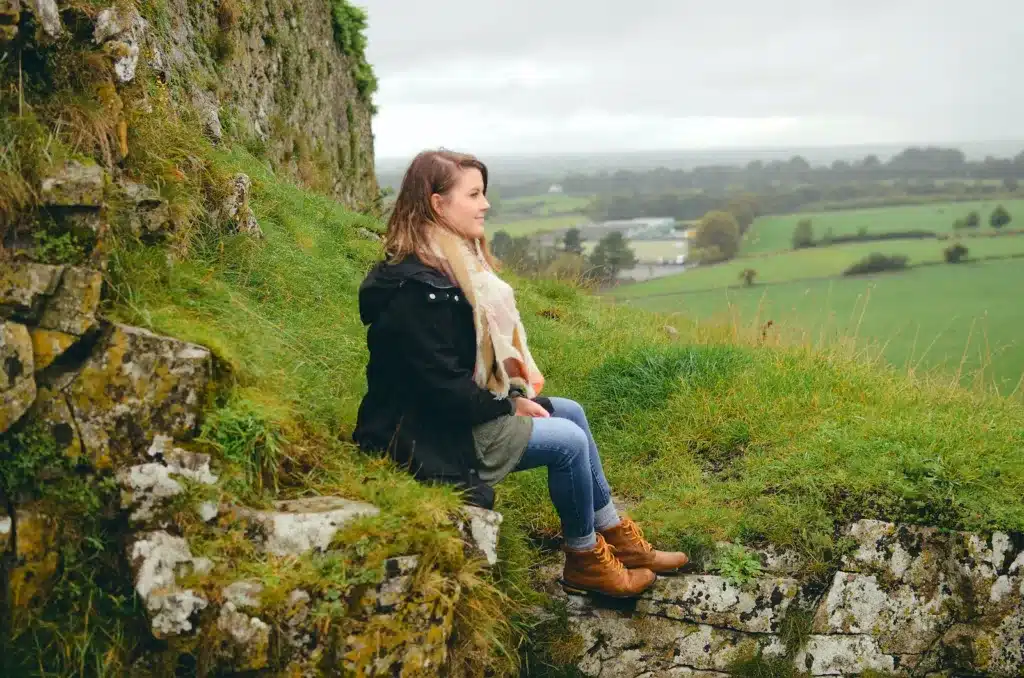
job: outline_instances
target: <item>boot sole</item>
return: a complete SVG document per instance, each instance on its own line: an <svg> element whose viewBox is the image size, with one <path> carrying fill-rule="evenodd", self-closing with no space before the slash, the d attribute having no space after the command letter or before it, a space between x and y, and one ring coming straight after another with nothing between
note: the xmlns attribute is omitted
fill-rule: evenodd
<svg viewBox="0 0 1024 678"><path fill-rule="evenodd" d="M638 598L651 587L653 583L642 591L637 593L623 593L619 594L611 593L594 589L589 589L567 583L563 580L559 580L559 583L565 592L572 595L596 596L601 597L619 599L627 599Z"/></svg>

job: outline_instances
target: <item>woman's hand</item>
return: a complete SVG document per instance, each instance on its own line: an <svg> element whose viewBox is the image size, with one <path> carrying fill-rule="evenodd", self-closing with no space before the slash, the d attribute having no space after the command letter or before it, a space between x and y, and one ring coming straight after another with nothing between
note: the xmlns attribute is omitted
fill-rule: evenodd
<svg viewBox="0 0 1024 678"><path fill-rule="evenodd" d="M548 418L550 415L545 408L530 399L523 397L514 398L515 410L516 416L526 416L540 418Z"/></svg>

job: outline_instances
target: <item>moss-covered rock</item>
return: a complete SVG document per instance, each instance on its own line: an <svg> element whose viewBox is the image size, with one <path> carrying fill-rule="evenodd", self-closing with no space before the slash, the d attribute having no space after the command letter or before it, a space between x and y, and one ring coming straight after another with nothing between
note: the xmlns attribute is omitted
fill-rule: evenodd
<svg viewBox="0 0 1024 678"><path fill-rule="evenodd" d="M0 317L6 317L32 321L35 315L41 311L46 299L56 291L63 272L63 267L23 261L7 262L0 268Z"/></svg>
<svg viewBox="0 0 1024 678"><path fill-rule="evenodd" d="M114 325L109 328L67 390L74 418L78 425L84 447L97 469L127 465L149 447L156 434L185 439L193 434L205 399L212 368L211 353L203 347L156 335L143 329L122 325Z"/></svg>
<svg viewBox="0 0 1024 678"><path fill-rule="evenodd" d="M57 524L50 516L42 512L38 506L30 504L18 508L14 517L15 553L17 566L9 573L8 586L9 601L17 616L22 616L45 596L51 585L58 566Z"/></svg>
<svg viewBox="0 0 1024 678"><path fill-rule="evenodd" d="M98 270L70 266L65 268L59 284L53 295L47 302L38 324L40 328L81 336L96 325L96 312L100 302L102 285L102 275Z"/></svg>
<svg viewBox="0 0 1024 678"><path fill-rule="evenodd" d="M34 365L32 343L28 328L21 324L0 320L0 433L7 431L28 409L36 397L36 386L34 378Z"/></svg>
<svg viewBox="0 0 1024 678"><path fill-rule="evenodd" d="M59 331L37 328L33 328L31 332L31 338L33 349L35 371L40 371L48 367L79 339L76 336Z"/></svg>
<svg viewBox="0 0 1024 678"><path fill-rule="evenodd" d="M86 164L76 161L69 161L60 171L42 180L40 200L43 204L59 207L90 207L99 208L103 202L105 186L105 172L100 166L93 164Z"/></svg>

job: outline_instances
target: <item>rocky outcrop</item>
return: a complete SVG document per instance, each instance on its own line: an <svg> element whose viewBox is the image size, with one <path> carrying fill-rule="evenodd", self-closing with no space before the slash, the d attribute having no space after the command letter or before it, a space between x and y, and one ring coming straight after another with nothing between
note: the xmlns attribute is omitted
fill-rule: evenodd
<svg viewBox="0 0 1024 678"><path fill-rule="evenodd" d="M778 553L762 554L767 573L739 586L718 576L697 574L661 578L640 600L615 605L557 592L565 601L583 649L578 666L584 674L594 676L724 675L747 672L752 664L788 664L787 671L814 676L859 674L874 671L892 675L963 674L1017 676L1024 667L1024 540L1000 532L988 536L862 520L848 528L856 549L843 559L824 592L771 568L785 568L787 559Z"/></svg>
<svg viewBox="0 0 1024 678"><path fill-rule="evenodd" d="M190 92L188 105L197 109L210 137L216 140L224 133L255 137L263 146L275 166L353 206L370 204L377 196L371 123L373 108L356 80L357 56L343 53L335 39L331 3L309 0L270 0L257 4L172 0L166 4L169 32L146 31L144 52L172 86L179 86ZM127 75L134 50L131 41L112 37L126 44L123 70ZM120 20L115 23L122 37L136 22ZM98 32L97 37L106 37L113 29Z"/></svg>

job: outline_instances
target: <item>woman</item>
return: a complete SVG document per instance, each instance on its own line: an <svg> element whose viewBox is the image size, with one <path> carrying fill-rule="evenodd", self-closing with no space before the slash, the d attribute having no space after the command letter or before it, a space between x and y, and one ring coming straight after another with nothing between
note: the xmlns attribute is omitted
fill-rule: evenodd
<svg viewBox="0 0 1024 678"><path fill-rule="evenodd" d="M547 466L549 493L561 520L566 552L563 585L569 589L621 597L636 596L652 584L657 573L673 572L687 563L686 554L654 551L634 522L617 514L586 417L580 405L568 399L538 397L545 380L531 357L511 288L494 273L497 267L486 246L484 221L487 210L487 168L472 156L444 151L428 151L417 156L405 174L389 224L385 243L386 259L370 272L360 288L360 314L368 328L368 391L360 407L354 438L363 450L386 453L422 480L452 483L466 492L468 502L488 508L493 507L493 486L511 472Z"/></svg>

